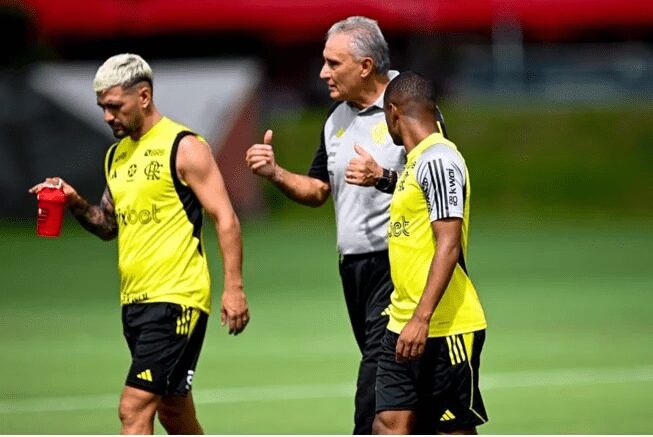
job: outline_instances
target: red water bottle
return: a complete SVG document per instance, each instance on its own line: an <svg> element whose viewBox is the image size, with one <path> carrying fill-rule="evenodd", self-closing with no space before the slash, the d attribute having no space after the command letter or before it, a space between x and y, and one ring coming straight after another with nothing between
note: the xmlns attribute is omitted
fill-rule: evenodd
<svg viewBox="0 0 653 437"><path fill-rule="evenodd" d="M63 220L64 209L66 202L66 197L63 191L60 187L46 187L41 189L37 195L38 206L37 227L37 235L45 237L59 237Z"/></svg>

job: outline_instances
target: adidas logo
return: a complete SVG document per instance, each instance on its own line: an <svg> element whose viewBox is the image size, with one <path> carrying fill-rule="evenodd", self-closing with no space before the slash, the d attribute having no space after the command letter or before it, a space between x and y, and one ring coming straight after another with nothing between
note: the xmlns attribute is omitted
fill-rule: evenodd
<svg viewBox="0 0 653 437"><path fill-rule="evenodd" d="M440 421L447 421L455 419L455 417L451 411L447 409L444 413L440 419Z"/></svg>
<svg viewBox="0 0 653 437"><path fill-rule="evenodd" d="M153 380L152 375L150 369L148 369L136 375L137 378L147 381L152 382Z"/></svg>

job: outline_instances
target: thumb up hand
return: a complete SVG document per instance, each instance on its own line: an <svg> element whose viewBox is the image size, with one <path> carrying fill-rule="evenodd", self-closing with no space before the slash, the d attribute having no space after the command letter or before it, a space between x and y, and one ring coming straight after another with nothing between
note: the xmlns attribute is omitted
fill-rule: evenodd
<svg viewBox="0 0 653 437"><path fill-rule="evenodd" d="M357 144L354 144L354 149L357 154L364 160L369 159L373 159L371 156L364 148Z"/></svg>
<svg viewBox="0 0 653 437"><path fill-rule="evenodd" d="M349 162L345 172L345 181L348 183L361 186L374 186L379 178L383 175L383 168L379 165L376 162L369 152L361 146L355 143L353 147L357 155Z"/></svg>
<svg viewBox="0 0 653 437"><path fill-rule="evenodd" d="M246 151L246 163L252 172L260 176L270 179L273 177L276 169L276 162L272 143L273 131L269 129L265 132L262 144L254 144Z"/></svg>
<svg viewBox="0 0 653 437"><path fill-rule="evenodd" d="M272 145L272 141L273 131L270 129L269 129L265 131L263 143L266 145Z"/></svg>

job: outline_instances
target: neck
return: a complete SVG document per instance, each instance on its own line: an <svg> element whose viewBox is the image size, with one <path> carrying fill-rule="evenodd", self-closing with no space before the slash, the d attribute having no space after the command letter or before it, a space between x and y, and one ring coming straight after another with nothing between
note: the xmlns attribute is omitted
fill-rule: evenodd
<svg viewBox="0 0 653 437"><path fill-rule="evenodd" d="M389 81L387 75L383 74L375 74L368 80L363 82L358 98L350 100L350 103L357 108L362 110L372 105L384 91Z"/></svg>
<svg viewBox="0 0 653 437"><path fill-rule="evenodd" d="M412 120L407 122L402 134L402 138L406 152L409 153L423 140L431 134L439 132L436 124L432 122L427 122L419 120Z"/></svg>
<svg viewBox="0 0 653 437"><path fill-rule="evenodd" d="M132 140L137 141L151 129L157 122L161 120L162 116L159 112L156 107L152 106L151 110L149 110L145 117L143 122L139 129L135 130L130 136Z"/></svg>

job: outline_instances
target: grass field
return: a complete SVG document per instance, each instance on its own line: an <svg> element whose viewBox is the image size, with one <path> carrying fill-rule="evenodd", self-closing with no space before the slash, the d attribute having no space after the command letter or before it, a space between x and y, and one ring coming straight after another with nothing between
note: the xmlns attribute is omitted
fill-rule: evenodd
<svg viewBox="0 0 653 437"><path fill-rule="evenodd" d="M463 153L472 176L473 204L476 209L526 210L538 215L543 206L558 210L610 212L615 216L626 210L647 214L653 213L653 196L648 195L653 177L653 105L562 106L550 104L502 105L445 102L442 106L449 135ZM279 163L295 171L305 173L313 157L326 111L325 108L289 114L285 117L277 116L262 126L274 129L275 152ZM270 183L264 187L278 209L293 208L293 203L282 196Z"/></svg>
<svg viewBox="0 0 653 437"><path fill-rule="evenodd" d="M510 218L479 216L473 218L468 267L483 301L490 324L481 370L481 384L491 421L478 430L482 433L588 433L653 433L653 415L649 414L653 398L653 323L650 315L653 305L652 230L650 221ZM334 230L331 221L317 218L309 220L257 221L244 223L246 285L253 319L243 336L229 337L213 316L194 383L200 419L208 433L321 433L350 433L357 354L348 324L337 273ZM116 251L114 243L104 243L82 231L70 219L60 239L47 240L34 237L33 224L2 223L0 317L0 433L99 434L118 432L116 405L130 357L121 335L117 297ZM219 264L212 231L207 230L206 240L213 265L215 290L220 289Z"/></svg>

